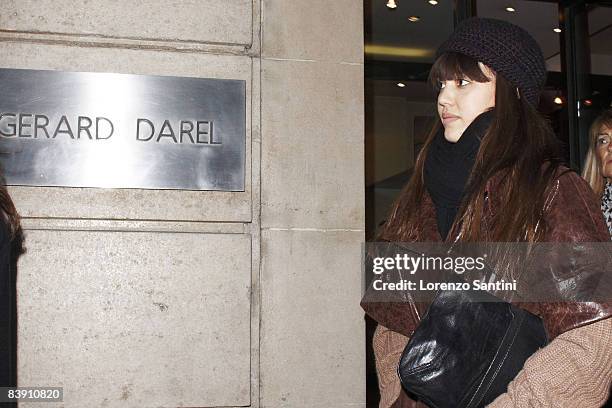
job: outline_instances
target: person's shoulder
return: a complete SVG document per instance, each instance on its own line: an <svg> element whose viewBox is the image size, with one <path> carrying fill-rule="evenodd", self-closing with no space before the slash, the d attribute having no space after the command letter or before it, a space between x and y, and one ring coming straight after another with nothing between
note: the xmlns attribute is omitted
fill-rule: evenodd
<svg viewBox="0 0 612 408"><path fill-rule="evenodd" d="M570 189L578 192L583 193L589 196L595 197L595 194L592 190L588 183L575 171L565 166L559 166L555 171L553 179L558 184L560 188L566 189Z"/></svg>
<svg viewBox="0 0 612 408"><path fill-rule="evenodd" d="M604 223L598 199L588 183L576 172L565 166L559 166L555 172L545 200L545 211L547 222L551 228L547 241L571 242L592 242L609 241L608 231Z"/></svg>
<svg viewBox="0 0 612 408"><path fill-rule="evenodd" d="M554 165L549 162L545 162L541 167L541 171L540 175L547 178L549 181L549 193L554 193L554 190L562 189L566 190L569 189L576 189L593 195L592 190L586 181L575 171L563 164Z"/></svg>
<svg viewBox="0 0 612 408"><path fill-rule="evenodd" d="M559 179L562 177L576 177L580 178L580 175L575 171L565 165L558 165L555 169L554 173L554 177L555 179ZM547 167L546 163L543 167L545 170Z"/></svg>

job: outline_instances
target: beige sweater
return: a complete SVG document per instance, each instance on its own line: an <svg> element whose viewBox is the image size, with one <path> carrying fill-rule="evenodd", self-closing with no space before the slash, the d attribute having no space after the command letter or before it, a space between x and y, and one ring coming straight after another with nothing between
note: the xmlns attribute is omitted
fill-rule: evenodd
<svg viewBox="0 0 612 408"><path fill-rule="evenodd" d="M492 408L532 408L576 408L592 408L601 407L607 400L612 379L612 317L562 334L548 345L531 356L526 362L524 367L510 384L506 393L501 395L487 407ZM409 338L379 325L374 335L373 344L376 360L376 365L381 395L380 408L389 408L399 396L401 387L396 371L400 356Z"/></svg>

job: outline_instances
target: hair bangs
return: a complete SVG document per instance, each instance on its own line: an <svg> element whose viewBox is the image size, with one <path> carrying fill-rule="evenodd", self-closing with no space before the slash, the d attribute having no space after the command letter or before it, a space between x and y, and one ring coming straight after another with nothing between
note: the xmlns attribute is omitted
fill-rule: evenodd
<svg viewBox="0 0 612 408"><path fill-rule="evenodd" d="M589 130L590 136L590 141L593 146L595 146L597 138L600 133L603 129L605 127L612 130L612 109L607 109L593 121L591 125Z"/></svg>
<svg viewBox="0 0 612 408"><path fill-rule="evenodd" d="M608 129L612 129L612 109L607 109L601 116L601 120L600 125L598 131L599 129L600 132L603 127L607 127Z"/></svg>
<svg viewBox="0 0 612 408"><path fill-rule="evenodd" d="M435 62L430 71L429 78L429 83L438 90L440 82L450 80L469 79L478 82L489 82L490 80L484 73L479 65L477 60L464 54L449 52L441 55Z"/></svg>

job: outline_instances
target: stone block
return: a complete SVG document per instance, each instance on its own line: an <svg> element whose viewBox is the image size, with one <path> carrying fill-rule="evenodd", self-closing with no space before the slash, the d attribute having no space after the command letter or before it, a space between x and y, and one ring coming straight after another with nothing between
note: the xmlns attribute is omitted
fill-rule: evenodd
<svg viewBox="0 0 612 408"><path fill-rule="evenodd" d="M262 60L262 227L364 228L364 124L363 101L363 66L326 63Z"/></svg>
<svg viewBox="0 0 612 408"><path fill-rule="evenodd" d="M213 0L202 0L194 1L182 0L170 2L161 0L9 0L3 2L3 11L0 17L0 29L5 30L30 33L46 33L69 34L80 36L157 40L250 45L252 40L253 9L252 0L234 0L221 2Z"/></svg>
<svg viewBox="0 0 612 408"><path fill-rule="evenodd" d="M262 29L262 57L267 58L296 59L305 59L323 61L363 63L363 3L353 0L337 0L333 1L323 0L301 1L271 0L262 0L262 14L263 18Z"/></svg>
<svg viewBox="0 0 612 408"><path fill-rule="evenodd" d="M261 350L261 399L263 407L348 407L365 406L365 353L364 316L359 304L361 293L361 274L360 259L362 232L283 231L265 230L262 235L261 297L262 301Z"/></svg>
<svg viewBox="0 0 612 408"><path fill-rule="evenodd" d="M66 407L154 407L233 406L250 404L250 321L251 239L247 234L215 234L28 230L26 234L27 254L21 258L19 266L18 299L19 329L18 356L19 386L64 386L64 403L48 405ZM19 405L25 407L37 407L36 403Z"/></svg>
<svg viewBox="0 0 612 408"><path fill-rule="evenodd" d="M18 68L92 72L107 72L148 75L160 75L207 78L237 79L246 81L246 131L245 192L238 192L112 189L41 187L11 187L10 192L22 216L27 217L80 218L176 220L201 221L238 221L247 222L251 220L251 105L252 59L244 56L230 56L138 50L69 47L22 43L0 43L0 52L6 56L0 64L3 68ZM259 165L258 156L252 165ZM45 197L43 204L39 197Z"/></svg>

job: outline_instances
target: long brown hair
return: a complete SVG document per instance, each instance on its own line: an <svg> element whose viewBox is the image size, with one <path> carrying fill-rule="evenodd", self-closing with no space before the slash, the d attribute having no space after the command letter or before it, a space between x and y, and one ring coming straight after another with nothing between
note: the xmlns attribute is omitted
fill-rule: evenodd
<svg viewBox="0 0 612 408"><path fill-rule="evenodd" d="M533 242L540 239L546 227L541 221L547 189L554 177L560 164L558 142L549 124L519 93L502 75L496 75L495 116L481 143L466 189L465 196L452 230L458 231L461 241ZM438 118L416 161L413 176L394 204L388 218L379 235L380 239L392 241L418 241L423 239L419 234L420 206L425 190L423 173L426 155L435 135L441 124ZM479 82L489 81L476 60L459 53L446 53L437 59L430 72L430 82L435 85L445 80L456 80L467 78ZM487 183L494 176L500 176L496 201L504 204L496 208L495 218L486 232L486 236L482 236L481 220L484 214L484 200Z"/></svg>
<svg viewBox="0 0 612 408"><path fill-rule="evenodd" d="M21 218L17 211L15 206L7 190L5 179L0 171L0 217L1 215L8 230L11 247L12 256L17 257L26 251L23 245L23 231L21 225Z"/></svg>
<svg viewBox="0 0 612 408"><path fill-rule="evenodd" d="M596 152L597 146L597 139L599 134L604 126L612 129L612 109L608 109L598 116L592 124L589 131L589 147L582 174L582 177L587 181L598 197L602 196L604 190L605 182L601 169L601 163L599 157Z"/></svg>

